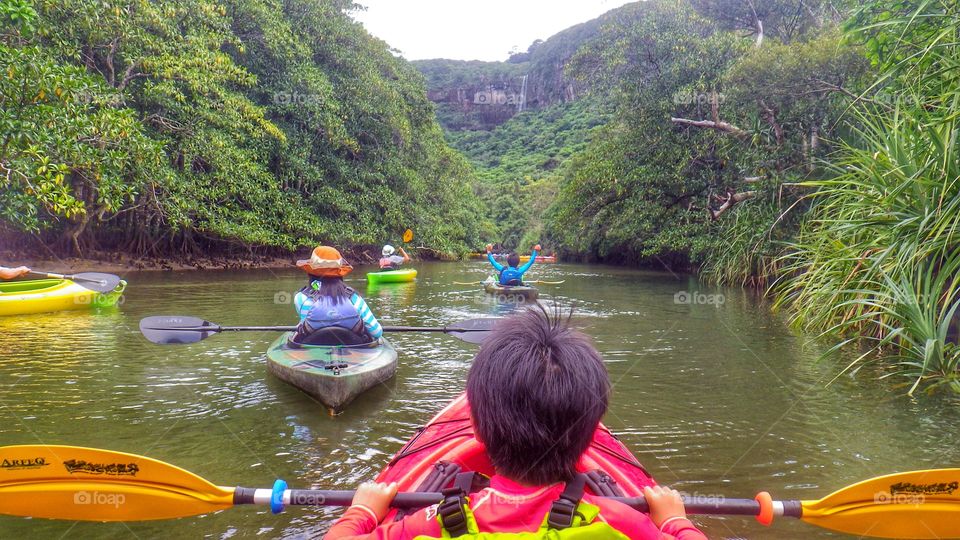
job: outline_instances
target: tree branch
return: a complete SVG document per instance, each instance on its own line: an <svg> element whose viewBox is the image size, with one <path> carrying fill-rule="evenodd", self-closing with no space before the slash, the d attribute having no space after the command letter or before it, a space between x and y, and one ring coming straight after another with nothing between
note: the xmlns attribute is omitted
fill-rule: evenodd
<svg viewBox="0 0 960 540"><path fill-rule="evenodd" d="M671 117L671 122L681 125L685 125L702 128L707 128L729 133L741 138L746 138L750 137L750 133L734 125L724 122L701 120L695 120Z"/></svg>
<svg viewBox="0 0 960 540"><path fill-rule="evenodd" d="M771 126L774 131L776 141L778 146L782 146L784 134L782 126L776 121L776 113L774 110L767 106L765 102L761 99L760 104L762 110L762 116L767 123Z"/></svg>
<svg viewBox="0 0 960 540"><path fill-rule="evenodd" d="M708 203L707 210L712 220L716 220L725 212L740 202L756 197L758 191L747 191L738 193L728 192L725 198L714 195L714 198L724 202L715 210L713 210Z"/></svg>
<svg viewBox="0 0 960 540"><path fill-rule="evenodd" d="M756 11L756 9L752 0L747 0L749 6L753 17L753 23L755 27L757 33L757 37L755 45L756 48L759 48L762 44L764 37L764 33L763 24Z"/></svg>
<svg viewBox="0 0 960 540"><path fill-rule="evenodd" d="M164 130L175 132L185 131L186 127L182 124L173 120L157 114L152 114L144 118L144 122L149 122Z"/></svg>
<svg viewBox="0 0 960 540"><path fill-rule="evenodd" d="M139 65L139 61L130 64L125 71L120 83L116 88L120 91L124 90L127 85L134 79L147 76L146 74L138 72L135 73L134 71L137 67Z"/></svg>
<svg viewBox="0 0 960 540"><path fill-rule="evenodd" d="M115 73L114 58L119 42L119 38L114 38L110 43L105 62L108 71L107 80L111 86L115 86Z"/></svg>
<svg viewBox="0 0 960 540"><path fill-rule="evenodd" d="M853 99L855 103L858 102L864 102L880 106L888 111L892 111L893 107L885 103L868 98L862 95L858 95L840 86L821 79L813 79L817 82L824 86L820 91L835 92L841 93Z"/></svg>

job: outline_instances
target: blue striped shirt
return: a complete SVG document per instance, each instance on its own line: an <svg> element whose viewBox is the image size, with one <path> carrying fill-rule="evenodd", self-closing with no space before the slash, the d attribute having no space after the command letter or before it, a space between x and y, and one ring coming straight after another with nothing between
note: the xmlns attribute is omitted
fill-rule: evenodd
<svg viewBox="0 0 960 540"><path fill-rule="evenodd" d="M380 339L383 334L382 327L362 297L355 292L350 299L351 303L356 310L363 322L365 328L373 339ZM307 295L299 291L294 298L294 306L302 322L307 317L315 302Z"/></svg>

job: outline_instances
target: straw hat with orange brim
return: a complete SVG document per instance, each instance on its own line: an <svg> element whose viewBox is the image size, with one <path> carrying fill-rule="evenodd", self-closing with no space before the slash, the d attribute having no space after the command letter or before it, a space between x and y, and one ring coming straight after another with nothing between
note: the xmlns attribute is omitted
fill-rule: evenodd
<svg viewBox="0 0 960 540"><path fill-rule="evenodd" d="M298 260L296 264L307 273L313 276L320 277L342 277L351 272L353 268L342 256L338 250L332 247L324 246L318 246L313 251L310 258L305 260Z"/></svg>

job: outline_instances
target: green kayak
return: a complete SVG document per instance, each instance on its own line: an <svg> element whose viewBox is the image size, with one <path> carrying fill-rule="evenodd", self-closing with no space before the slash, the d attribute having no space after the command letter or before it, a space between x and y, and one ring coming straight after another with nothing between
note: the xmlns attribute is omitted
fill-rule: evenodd
<svg viewBox="0 0 960 540"><path fill-rule="evenodd" d="M491 278L483 282L484 288L487 293L497 297L498 300L505 302L521 302L538 299L538 290L534 287L525 285L523 286L503 286Z"/></svg>
<svg viewBox="0 0 960 540"><path fill-rule="evenodd" d="M337 412L363 392L392 377L396 372L398 354L389 341L383 339L368 345L314 346L289 346L288 341L292 333L288 332L279 337L267 350L268 370L279 378L303 391Z"/></svg>
<svg viewBox="0 0 960 540"><path fill-rule="evenodd" d="M399 270L391 270L387 271L371 272L366 275L368 283L391 283L410 282L415 280L417 275L417 269L401 269Z"/></svg>

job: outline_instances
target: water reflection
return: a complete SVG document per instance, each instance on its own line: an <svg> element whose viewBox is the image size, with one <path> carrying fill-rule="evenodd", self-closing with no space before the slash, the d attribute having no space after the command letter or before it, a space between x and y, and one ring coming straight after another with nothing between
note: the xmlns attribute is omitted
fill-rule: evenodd
<svg viewBox="0 0 960 540"><path fill-rule="evenodd" d="M224 325L289 325L297 319L290 298L306 282L300 270L141 274L132 277L121 309L97 314L81 312L0 318L0 443L51 443L93 446L149 455L195 472L217 484L268 487L279 477L298 487L347 488L374 476L413 431L461 390L475 348L449 336L397 333L389 336L400 352L398 376L359 398L337 418L300 391L267 374L264 353L275 332L227 333L193 345L160 347L146 342L136 330L140 317L161 314L196 315ZM659 480L692 493L747 497L766 489L781 498L815 499L858 480L900 470L957 466L960 411L944 396L909 401L867 374L826 385L839 371L836 363L815 361L822 348L791 331L754 295L737 290L708 289L688 278L619 268L559 264L533 266L529 278L565 283L539 286L542 305L576 306L575 321L586 328L604 354L615 387L607 422ZM293 509L275 517L263 508L240 508L212 515L164 522L128 524L67 523L0 517L0 537L130 538L205 537L222 538L318 536L337 510ZM479 285L491 270L486 261L418 265L417 283L367 287L361 278L352 281L384 325L437 326L479 316L505 315L517 308L495 302ZM702 518L710 538L833 538L805 524L782 521L769 531L743 518ZM725 295L722 304L677 303L679 292Z"/></svg>
<svg viewBox="0 0 960 540"><path fill-rule="evenodd" d="M417 290L417 283L415 282L395 283L384 283L368 282L366 288L366 294L365 299L369 299L372 297L377 297L381 304L399 307L408 308L414 304Z"/></svg>

